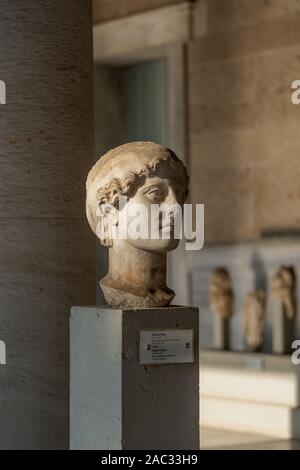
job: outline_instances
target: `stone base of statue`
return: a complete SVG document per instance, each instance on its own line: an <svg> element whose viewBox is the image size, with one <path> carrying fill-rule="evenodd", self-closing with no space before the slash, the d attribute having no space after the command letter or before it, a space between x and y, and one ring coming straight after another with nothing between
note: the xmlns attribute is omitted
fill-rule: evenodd
<svg viewBox="0 0 300 470"><path fill-rule="evenodd" d="M115 450L119 449L146 450L178 450L199 449L199 348L198 341L199 321L197 308L170 306L171 307L140 309L113 309L109 307L73 307L71 311L70 332L70 449Z"/></svg>

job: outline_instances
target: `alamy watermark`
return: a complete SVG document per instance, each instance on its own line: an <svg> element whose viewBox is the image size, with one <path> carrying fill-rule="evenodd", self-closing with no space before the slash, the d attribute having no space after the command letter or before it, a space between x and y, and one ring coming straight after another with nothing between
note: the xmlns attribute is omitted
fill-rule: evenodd
<svg viewBox="0 0 300 470"><path fill-rule="evenodd" d="M4 341L2 340L0 340L0 365L5 365L6 363L6 345Z"/></svg>
<svg viewBox="0 0 300 470"><path fill-rule="evenodd" d="M300 80L294 80L291 84L291 88L295 90L295 91L292 92L291 96L291 100L292 104L296 105L300 104Z"/></svg>
<svg viewBox="0 0 300 470"><path fill-rule="evenodd" d="M108 203L99 205L96 212L97 218L96 234L101 239L104 237L103 230L109 233L110 240L123 240L128 239L135 240L139 239L152 240L186 239L185 250L201 250L204 245L204 204L194 204L195 212L192 204L186 204L182 205L175 203L171 205L165 204L156 204L152 203L148 205L137 203L127 204L128 200L127 196L120 196L118 207ZM195 230L193 230L193 214L195 217Z"/></svg>
<svg viewBox="0 0 300 470"><path fill-rule="evenodd" d="M2 80L0 80L0 105L6 105L6 83Z"/></svg>
<svg viewBox="0 0 300 470"><path fill-rule="evenodd" d="M299 365L300 363L300 340L294 340L292 344L292 349L294 349L296 350L292 353L291 360L294 365Z"/></svg>

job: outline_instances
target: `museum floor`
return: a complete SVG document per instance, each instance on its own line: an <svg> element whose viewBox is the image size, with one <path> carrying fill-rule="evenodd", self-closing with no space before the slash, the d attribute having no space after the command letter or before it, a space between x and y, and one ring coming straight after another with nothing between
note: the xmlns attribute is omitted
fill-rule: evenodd
<svg viewBox="0 0 300 470"><path fill-rule="evenodd" d="M201 449L206 450L300 450L300 440L296 440L278 439L256 434L238 432L209 428L201 428Z"/></svg>

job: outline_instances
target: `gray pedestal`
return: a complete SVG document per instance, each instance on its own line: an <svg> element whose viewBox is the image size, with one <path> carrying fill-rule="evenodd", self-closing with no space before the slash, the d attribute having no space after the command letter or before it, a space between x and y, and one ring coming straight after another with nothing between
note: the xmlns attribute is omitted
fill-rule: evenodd
<svg viewBox="0 0 300 470"><path fill-rule="evenodd" d="M198 334L198 309L187 307L171 307L154 309L121 310L104 307L73 307L71 311L70 330L71 355L70 360L70 449L155 449L199 449L199 357ZM144 356L140 360L140 343L141 331L150 334L168 331L166 349L162 348L155 351L157 363L148 365L142 364ZM172 348L194 348L194 362L177 363L163 363L179 360L188 360L189 351L183 352L183 356L168 354ZM176 344L176 336L185 333L192 334L186 330L192 330L194 337L193 345L189 342Z"/></svg>
<svg viewBox="0 0 300 470"><path fill-rule="evenodd" d="M214 312L213 315L213 348L215 349L224 350L228 350L229 348L229 327L230 327L229 323L229 319L225 318L222 316Z"/></svg>
<svg viewBox="0 0 300 470"><path fill-rule="evenodd" d="M294 325L294 320L287 317L283 304L280 300L274 300L271 305L272 305L272 321L273 325L272 334L272 349L274 353L281 354L286 354L291 352L291 347L293 339Z"/></svg>

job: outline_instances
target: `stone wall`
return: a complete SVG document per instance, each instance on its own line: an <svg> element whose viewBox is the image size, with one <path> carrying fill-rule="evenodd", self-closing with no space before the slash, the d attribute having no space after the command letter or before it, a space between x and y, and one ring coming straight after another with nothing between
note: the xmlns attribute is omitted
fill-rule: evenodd
<svg viewBox="0 0 300 470"><path fill-rule="evenodd" d="M193 38L188 45L188 102L189 150L192 198L194 202L204 202L206 206L205 213L206 242L222 242L252 240L260 237L263 232L293 232L300 229L300 193L299 186L300 168L299 163L300 141L299 127L300 119L300 108L291 104L291 81L300 78L300 34L299 25L300 3L296 0L198 0L194 10Z"/></svg>
<svg viewBox="0 0 300 470"><path fill-rule="evenodd" d="M299 0L192 0L190 35L187 50L188 151L191 180L191 194L193 202L204 202L206 206L206 231L205 238L207 243L232 242L258 239L264 233L300 231L300 218L298 207L300 202L298 153L300 149L300 138L297 133L300 116L300 107L291 104L291 82L299 78L300 48L299 16L300 6ZM94 22L102 22L180 2L173 0L127 0L122 2L107 0L94 0Z"/></svg>

